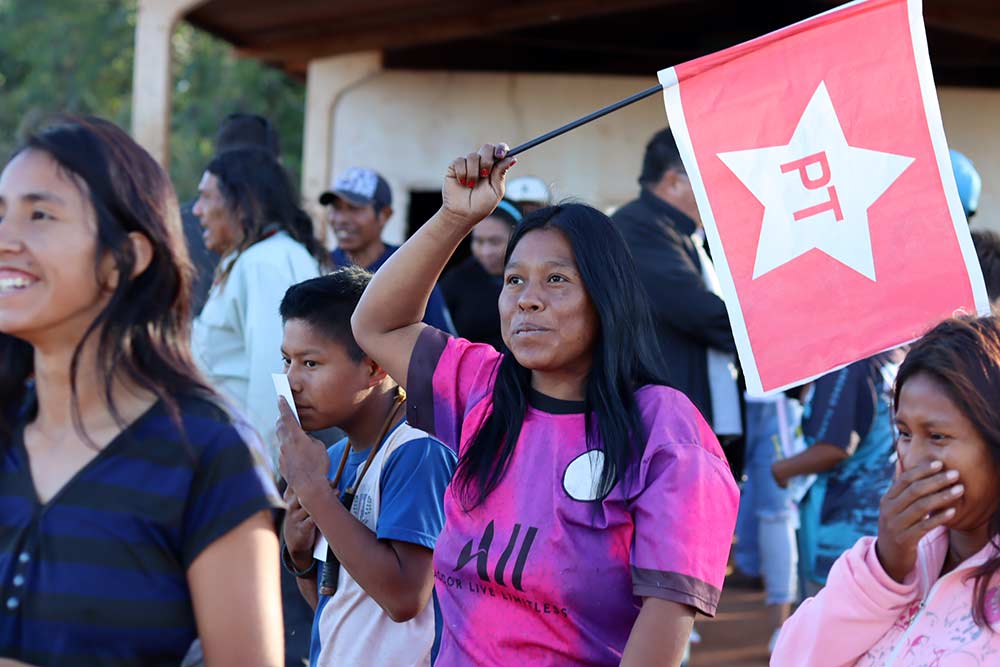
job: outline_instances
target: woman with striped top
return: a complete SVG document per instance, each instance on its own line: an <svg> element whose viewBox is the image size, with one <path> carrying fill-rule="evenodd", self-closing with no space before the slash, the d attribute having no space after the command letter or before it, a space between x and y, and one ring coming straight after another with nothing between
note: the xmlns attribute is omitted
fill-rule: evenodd
<svg viewBox="0 0 1000 667"><path fill-rule="evenodd" d="M0 174L0 656L35 665L113 666L132 665L177 667L197 635L202 641L207 665L274 666L283 662L277 540L269 511L278 504L272 484L239 424L234 424L196 370L188 346L191 274L173 187L157 162L122 131L104 120L68 118L29 138Z"/></svg>

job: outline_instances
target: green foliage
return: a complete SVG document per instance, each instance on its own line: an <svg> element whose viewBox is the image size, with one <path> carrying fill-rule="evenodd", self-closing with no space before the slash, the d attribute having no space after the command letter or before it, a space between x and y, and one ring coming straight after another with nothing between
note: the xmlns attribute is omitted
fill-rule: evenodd
<svg viewBox="0 0 1000 667"><path fill-rule="evenodd" d="M136 0L0 0L0 157L5 159L18 143L19 136L53 111L99 115L129 129L136 11ZM259 113L273 120L281 136L284 164L291 170L295 183L300 169L304 103L304 85L251 59L238 58L230 46L182 22L174 34L174 84L170 172L182 200L192 199L203 168L210 158L217 125L226 114L235 111Z"/></svg>
<svg viewBox="0 0 1000 667"><path fill-rule="evenodd" d="M5 158L15 145L19 132L28 129L46 114L53 111L98 114L128 127L135 9L113 0L65 0L58 2L41 2L30 0L0 0L0 96L0 152Z"/></svg>
<svg viewBox="0 0 1000 667"><path fill-rule="evenodd" d="M248 58L238 58L229 45L185 24L180 25L174 35L175 64L171 145L171 174L179 191L193 194L204 167L212 154L215 134L221 119L230 112L240 111L260 114L270 119L279 131L283 164L293 173L293 182L297 183L301 167L301 150L304 116L304 85L291 79L281 72Z"/></svg>

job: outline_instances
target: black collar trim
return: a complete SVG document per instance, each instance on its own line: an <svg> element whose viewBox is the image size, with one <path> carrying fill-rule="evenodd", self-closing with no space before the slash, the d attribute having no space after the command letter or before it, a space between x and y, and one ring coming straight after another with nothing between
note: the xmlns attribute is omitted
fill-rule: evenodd
<svg viewBox="0 0 1000 667"><path fill-rule="evenodd" d="M529 388L527 399L530 406L540 411L552 414L581 414L586 412L586 405L585 401L575 401L559 399L546 395L533 389Z"/></svg>

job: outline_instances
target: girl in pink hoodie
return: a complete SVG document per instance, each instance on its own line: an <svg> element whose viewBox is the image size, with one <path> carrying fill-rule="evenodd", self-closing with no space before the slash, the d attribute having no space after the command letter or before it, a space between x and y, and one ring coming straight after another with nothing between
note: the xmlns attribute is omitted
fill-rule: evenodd
<svg viewBox="0 0 1000 667"><path fill-rule="evenodd" d="M865 537L835 562L825 588L814 598L806 600L784 626L771 660L772 667L985 667L1000 664L1000 554L1000 321L993 316L976 319L953 319L940 324L914 345L898 372L894 392L899 461L897 479L881 501L878 537Z"/></svg>

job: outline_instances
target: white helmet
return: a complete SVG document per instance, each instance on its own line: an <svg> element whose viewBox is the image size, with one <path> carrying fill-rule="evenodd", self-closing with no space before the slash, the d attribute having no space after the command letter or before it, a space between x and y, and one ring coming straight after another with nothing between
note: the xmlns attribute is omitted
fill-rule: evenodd
<svg viewBox="0 0 1000 667"><path fill-rule="evenodd" d="M506 198L519 204L524 202L539 203L546 205L551 205L552 197L549 187L540 178L532 176L525 176L514 179L507 184L505 194Z"/></svg>

